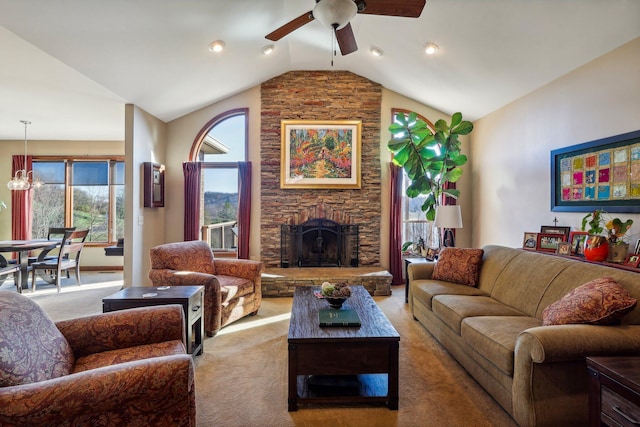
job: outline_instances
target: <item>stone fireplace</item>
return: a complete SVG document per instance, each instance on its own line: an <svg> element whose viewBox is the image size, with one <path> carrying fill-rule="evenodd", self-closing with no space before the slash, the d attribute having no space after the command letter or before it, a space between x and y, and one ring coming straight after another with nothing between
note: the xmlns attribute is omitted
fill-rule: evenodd
<svg viewBox="0 0 640 427"><path fill-rule="evenodd" d="M261 124L260 147L261 152L260 193L260 257L266 268L280 268L283 260L281 244L282 225L299 225L311 219L317 218L330 220L342 225L358 225L358 248L357 265L361 267L380 266L380 234L382 206L380 154L382 90L380 85L365 78L345 71L294 71L283 74L261 84ZM282 153L281 120L355 120L362 120L361 146L361 189L330 188L281 188ZM351 267L351 257L338 260L342 267ZM297 266L297 259L287 256L290 269ZM321 235L323 242L333 237ZM334 250L323 247L323 252Z"/></svg>
<svg viewBox="0 0 640 427"><path fill-rule="evenodd" d="M314 218L299 224L292 225L286 224L281 226L281 258L280 267L284 268L293 267L359 267L359 226L352 224L343 224L324 218Z"/></svg>

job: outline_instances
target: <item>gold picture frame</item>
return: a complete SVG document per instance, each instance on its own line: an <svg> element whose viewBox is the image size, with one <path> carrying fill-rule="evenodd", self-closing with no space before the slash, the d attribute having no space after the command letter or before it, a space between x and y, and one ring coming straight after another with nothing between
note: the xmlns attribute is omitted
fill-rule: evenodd
<svg viewBox="0 0 640 427"><path fill-rule="evenodd" d="M281 189L361 189L361 121L349 120L281 120Z"/></svg>

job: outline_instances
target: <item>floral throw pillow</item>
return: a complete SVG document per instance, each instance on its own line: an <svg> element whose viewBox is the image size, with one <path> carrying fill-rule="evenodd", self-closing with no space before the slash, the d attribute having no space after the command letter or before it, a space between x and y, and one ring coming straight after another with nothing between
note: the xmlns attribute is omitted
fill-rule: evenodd
<svg viewBox="0 0 640 427"><path fill-rule="evenodd" d="M460 248L443 248L440 252L432 277L433 279L461 284L475 287L478 283L480 269L484 252L482 249Z"/></svg>
<svg viewBox="0 0 640 427"><path fill-rule="evenodd" d="M586 324L608 325L618 323L624 315L635 308L637 301L626 289L609 277L603 277L591 281L572 290L561 299L547 306L542 313L543 325Z"/></svg>

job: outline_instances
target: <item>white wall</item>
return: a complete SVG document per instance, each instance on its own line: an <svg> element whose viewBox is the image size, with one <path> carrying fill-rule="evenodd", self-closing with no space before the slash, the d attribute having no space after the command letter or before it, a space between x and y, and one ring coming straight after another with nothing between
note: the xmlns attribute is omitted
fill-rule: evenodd
<svg viewBox="0 0 640 427"><path fill-rule="evenodd" d="M167 226L165 219L165 208L145 208L143 202L143 162L152 162L165 164L166 130L166 124L138 107L128 104L125 108L125 149L126 153L125 180L127 182L125 206L127 206L125 217L125 246L124 287L152 285L147 276L150 266L149 251L151 247L165 242L165 230Z"/></svg>
<svg viewBox="0 0 640 427"><path fill-rule="evenodd" d="M579 230L584 213L551 212L550 207L550 151L552 150L640 129L640 38L637 38L499 110L476 121L474 131L471 135L471 161L473 205L473 245L498 244L521 248L524 231L539 231L541 225L552 225L555 217L559 226L569 226ZM640 234L640 215L615 214L622 219L632 218L635 223L630 231L633 245Z"/></svg>

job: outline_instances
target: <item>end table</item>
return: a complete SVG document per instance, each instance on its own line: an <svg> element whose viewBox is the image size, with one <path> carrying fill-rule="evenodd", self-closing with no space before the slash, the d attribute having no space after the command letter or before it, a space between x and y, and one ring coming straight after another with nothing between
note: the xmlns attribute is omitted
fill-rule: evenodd
<svg viewBox="0 0 640 427"><path fill-rule="evenodd" d="M194 356L202 354L203 350L204 324L203 318L204 300L204 286L173 286L171 287L131 287L123 289L103 299L103 312L107 312L139 307L172 304L180 304L183 308L185 319L186 338L187 352Z"/></svg>

